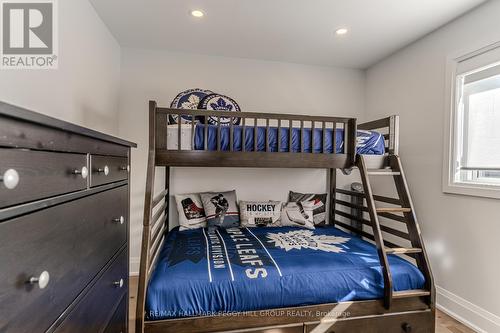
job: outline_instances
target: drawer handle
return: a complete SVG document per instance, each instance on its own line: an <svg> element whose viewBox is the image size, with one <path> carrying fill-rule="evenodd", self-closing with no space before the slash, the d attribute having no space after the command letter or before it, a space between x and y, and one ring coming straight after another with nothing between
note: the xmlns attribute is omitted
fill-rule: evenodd
<svg viewBox="0 0 500 333"><path fill-rule="evenodd" d="M105 168L98 168L97 171L99 173L104 173L104 174L106 177L109 173L109 168L106 164L106 166L103 167Z"/></svg>
<svg viewBox="0 0 500 333"><path fill-rule="evenodd" d="M124 280L123 279L119 279L121 280L115 281L114 280L113 285L118 288L122 288L124 284Z"/></svg>
<svg viewBox="0 0 500 333"><path fill-rule="evenodd" d="M81 175L83 179L87 178L88 174L88 168L84 166L80 169L82 170L76 169L71 172L76 175Z"/></svg>
<svg viewBox="0 0 500 333"><path fill-rule="evenodd" d="M408 333L410 333L412 330L412 326L408 323L403 323L402 326L403 332Z"/></svg>
<svg viewBox="0 0 500 333"><path fill-rule="evenodd" d="M13 189L18 186L19 180L19 176L18 172L14 169L9 169L2 175L0 175L0 181L4 183L4 186L8 189Z"/></svg>
<svg viewBox="0 0 500 333"><path fill-rule="evenodd" d="M48 272L47 271L43 271L40 275L39 277L32 277L27 281L31 284L38 284L38 285L40 289L44 289L49 284L50 276Z"/></svg>
<svg viewBox="0 0 500 333"><path fill-rule="evenodd" d="M121 171L125 171L129 172L130 170L130 166L128 165L124 166L120 166L119 169Z"/></svg>
<svg viewBox="0 0 500 333"><path fill-rule="evenodd" d="M118 217L120 218L115 218L114 217L113 222L121 224L124 224L125 220L126 219L122 216Z"/></svg>

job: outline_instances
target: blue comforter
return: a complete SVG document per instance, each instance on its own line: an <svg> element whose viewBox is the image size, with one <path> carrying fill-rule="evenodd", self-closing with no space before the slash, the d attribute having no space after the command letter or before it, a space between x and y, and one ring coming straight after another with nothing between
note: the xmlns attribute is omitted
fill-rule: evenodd
<svg viewBox="0 0 500 333"><path fill-rule="evenodd" d="M357 130L357 154L382 155L385 153L385 145L383 137L380 133L373 131L367 131ZM195 129L195 150L204 150L204 135L205 125L199 123ZM208 150L212 151L217 150L217 126L212 125L208 125ZM278 152L278 127L269 127L269 147L272 152ZM226 151L230 151L230 128L224 125L221 129L221 150ZM254 151L254 127L245 127L245 151ZM323 147L322 128L314 128L314 153L323 153ZM281 141L280 152L289 152L289 128L280 128L280 133L279 138ZM257 127L257 151L266 151L265 147L266 141L266 127ZM243 126L234 126L234 151L242 151L242 142ZM336 129L336 147L335 151L339 154L344 152L344 129ZM292 152L300 152L300 128L292 128ZM333 153L333 129L326 128L325 139L325 153ZM310 153L312 144L310 128L303 128L304 152Z"/></svg>
<svg viewBox="0 0 500 333"><path fill-rule="evenodd" d="M334 227L327 227L311 230L289 227L271 228L248 228L219 229L210 233L206 228L179 232L177 228L169 233L148 286L146 302L146 316L151 320L213 314L227 312L257 310L345 301L383 298L383 277L376 250L373 245L355 236L346 233ZM395 291L423 288L424 276L414 265L394 255L389 256Z"/></svg>

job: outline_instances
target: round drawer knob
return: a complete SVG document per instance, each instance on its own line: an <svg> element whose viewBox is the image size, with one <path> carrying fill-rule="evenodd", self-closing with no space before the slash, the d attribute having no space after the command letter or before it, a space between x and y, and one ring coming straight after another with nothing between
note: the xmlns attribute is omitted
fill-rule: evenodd
<svg viewBox="0 0 500 333"><path fill-rule="evenodd" d="M19 180L19 176L18 172L14 169L9 169L2 175L0 175L0 181L2 181L7 189L13 189L18 186Z"/></svg>
<svg viewBox="0 0 500 333"><path fill-rule="evenodd" d="M126 219L122 216L121 216L118 218L113 219L113 220L115 223L124 224L125 220Z"/></svg>
<svg viewBox="0 0 500 333"><path fill-rule="evenodd" d="M121 280L115 281L114 280L113 285L118 288L122 288L124 284L124 280L123 279L119 279Z"/></svg>
<svg viewBox="0 0 500 333"><path fill-rule="evenodd" d="M130 170L130 166L128 165L124 166L120 166L120 171L125 171L129 172Z"/></svg>
<svg viewBox="0 0 500 333"><path fill-rule="evenodd" d="M106 164L106 166L103 167L105 168L98 168L97 172L98 171L100 173L104 173L104 174L106 177L109 173L109 168Z"/></svg>
<svg viewBox="0 0 500 333"><path fill-rule="evenodd" d="M78 175L82 175L80 176L84 179L87 178L88 174L88 168L84 166L84 167L81 168L81 170L77 169L73 170L73 174Z"/></svg>
<svg viewBox="0 0 500 333"><path fill-rule="evenodd" d="M48 272L47 271L43 271L40 275L39 277L32 277L29 279L29 283L32 284L38 284L38 285L40 289L44 289L48 285L50 278L50 276Z"/></svg>
<svg viewBox="0 0 500 333"><path fill-rule="evenodd" d="M403 323L402 326L403 332L408 333L412 332L412 326L408 323Z"/></svg>

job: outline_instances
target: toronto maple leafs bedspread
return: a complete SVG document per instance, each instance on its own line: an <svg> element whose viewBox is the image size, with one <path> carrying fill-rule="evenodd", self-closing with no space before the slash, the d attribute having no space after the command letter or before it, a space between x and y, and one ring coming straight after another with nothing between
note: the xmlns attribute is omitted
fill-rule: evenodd
<svg viewBox="0 0 500 333"><path fill-rule="evenodd" d="M385 152L385 144L383 136L379 133L374 131L357 130L357 153L369 155L383 155ZM254 151L254 144L255 132L253 127L245 127L245 137L243 138L243 126L234 126L233 150L237 151L241 151L244 138L245 151ZM312 149L311 128L303 128L303 136L304 152L310 153L313 148L315 153L323 153L323 145L322 128L314 128L314 146ZM214 125L208 125L207 132L207 149L212 151L217 150L217 131L218 127ZM195 129L194 146L196 150L203 150L205 145L204 133L206 125L198 124ZM289 128L280 128L279 140L281 140L280 147L280 152L289 152L290 148L289 143L290 139L289 132ZM271 152L278 152L278 127L269 127L269 146ZM223 126L220 133L221 139L221 150L226 151L230 151L230 127ZM266 151L266 127L257 127L257 151ZM292 128L292 142L291 146L292 152L301 152L300 128ZM344 129L336 129L335 149L336 153L343 153L344 149ZM325 135L325 153L333 153L333 129L327 129Z"/></svg>
<svg viewBox="0 0 500 333"><path fill-rule="evenodd" d="M215 314L345 301L383 298L383 278L376 250L373 245L355 236L346 233L334 227L327 227L310 230L291 227L272 227L266 228L243 228L219 229L209 232L206 228L179 232L177 228L169 233L147 290L146 315L150 320ZM395 291L423 288L424 276L414 265L394 255L389 256Z"/></svg>

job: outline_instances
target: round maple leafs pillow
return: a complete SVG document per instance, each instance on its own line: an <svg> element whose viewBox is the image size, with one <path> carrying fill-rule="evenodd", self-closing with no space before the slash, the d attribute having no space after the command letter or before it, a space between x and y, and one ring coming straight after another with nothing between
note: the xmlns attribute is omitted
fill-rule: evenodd
<svg viewBox="0 0 500 333"><path fill-rule="evenodd" d="M206 96L201 100L198 106L198 109L203 109L217 111L227 111L242 112L239 106L235 100L227 96L219 94L214 93ZM231 121L231 117L220 117L220 126L229 126ZM217 125L218 121L218 116L210 116L206 118L209 125ZM241 119L238 117L233 117L232 119L234 125L239 125ZM203 123L204 119L199 120Z"/></svg>
<svg viewBox="0 0 500 333"><path fill-rule="evenodd" d="M183 91L178 94L171 103L170 108L188 109L197 109L202 99L207 96L214 93L212 91L204 89L195 88ZM191 123L191 116L185 115L181 117L181 123ZM178 115L171 115L169 121L170 124L177 124Z"/></svg>

